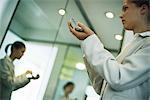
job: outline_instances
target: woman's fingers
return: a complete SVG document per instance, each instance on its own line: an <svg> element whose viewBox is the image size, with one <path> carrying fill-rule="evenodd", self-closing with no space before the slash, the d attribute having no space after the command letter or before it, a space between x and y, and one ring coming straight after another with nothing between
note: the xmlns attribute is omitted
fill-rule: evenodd
<svg viewBox="0 0 150 100"><path fill-rule="evenodd" d="M78 22L78 26L82 28L84 31L84 33L88 35L88 36L94 34L94 32L88 27L82 23L80 22Z"/></svg>
<svg viewBox="0 0 150 100"><path fill-rule="evenodd" d="M26 73L27 74L32 74L32 71L31 70L27 70Z"/></svg>
<svg viewBox="0 0 150 100"><path fill-rule="evenodd" d="M71 27L71 23L72 22L68 21L68 26L70 30L77 38L81 40L85 39L88 35L84 32L79 32L75 30L75 29Z"/></svg>
<svg viewBox="0 0 150 100"><path fill-rule="evenodd" d="M68 21L68 26L70 30L75 36L77 34L75 30L71 25L71 23L72 22ZM74 33L75 33L76 34L74 34Z"/></svg>
<svg viewBox="0 0 150 100"><path fill-rule="evenodd" d="M74 27L71 26L71 23L72 22L68 21L68 26L70 30Z"/></svg>
<svg viewBox="0 0 150 100"><path fill-rule="evenodd" d="M78 26L82 28L84 30L86 27L83 23L79 22L78 21Z"/></svg>

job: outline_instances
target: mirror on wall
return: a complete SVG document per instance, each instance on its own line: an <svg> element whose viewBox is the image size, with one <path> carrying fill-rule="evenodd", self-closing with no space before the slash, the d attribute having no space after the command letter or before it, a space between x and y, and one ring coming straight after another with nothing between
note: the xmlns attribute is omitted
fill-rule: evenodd
<svg viewBox="0 0 150 100"><path fill-rule="evenodd" d="M17 0L14 0L15 3L12 5L15 5L13 11L8 12L10 14L11 13L11 18L2 20L5 21L10 21L10 23L7 22L8 26L6 32L5 37L1 36L3 39L0 51L0 58L6 56L5 50L6 45L10 43L14 43L16 41L20 41L26 44L26 50L22 58L13 62L15 66L15 75L17 76L23 73L27 70L32 70L33 74L39 74L40 78L37 80L33 80L25 86L17 90L12 92L11 100L44 100L58 100L59 97L63 95L63 87L68 81L72 81L75 87L72 93L71 92L71 97L77 100L82 100L85 96L85 87L89 84L89 80L85 69L83 70L77 69L76 66L78 63L84 66L83 62L82 55L80 47L80 41L73 36L68 29L67 25L67 21L73 17L77 20L79 20L86 24L87 24L82 14L78 8L78 6L74 0L19 0L17 3ZM63 16L59 14L59 9L63 9L67 12ZM8 51L9 51L7 55L10 56L11 51L9 46ZM79 85L80 81L81 82L85 84ZM13 3L9 3L9 5L6 5L7 7ZM86 79L83 82L82 79ZM6 12L8 11L3 11Z"/></svg>

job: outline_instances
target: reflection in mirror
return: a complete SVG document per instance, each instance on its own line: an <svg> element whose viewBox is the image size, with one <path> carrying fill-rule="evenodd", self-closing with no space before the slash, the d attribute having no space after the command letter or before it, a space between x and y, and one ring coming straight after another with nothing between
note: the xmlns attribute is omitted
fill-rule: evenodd
<svg viewBox="0 0 150 100"><path fill-rule="evenodd" d="M13 68L15 72L15 75L18 76L24 73L28 70L30 70L32 71L32 75L37 74L41 75L40 76L40 78L36 80L31 80L29 84L22 88L20 88L12 93L11 98L11 100L37 100L37 98L40 100L42 100L44 94L48 81L48 79L50 75L53 64L54 61L57 53L57 48L51 46L50 44L33 42L26 41L15 35L14 34L13 32L9 31L8 31L5 39L4 40L1 51L0 52L3 55L0 55L0 58L2 58L6 55L4 51L5 48L7 44L12 43L13 43L16 41L22 41L26 46L26 50L23 56L20 60L16 60L13 62L15 67L9 66L9 68ZM3 80L1 81L6 84L6 83L10 84L10 88L12 87L16 87L17 85L18 84L24 83L23 79L18 77L19 78L17 78L13 80L9 79L9 81ZM2 78L2 75L6 75L10 77L14 78L14 75L11 70L7 70L7 73L3 73L1 76ZM10 55L10 48L8 48L8 52L9 51L7 55ZM8 79L8 77L4 77L4 79ZM8 83L12 80L12 84ZM7 90L5 89L6 92L2 91L7 94ZM11 72L11 74L8 74L8 72ZM51 55L49 56L44 56L46 55ZM19 81L21 83L18 83ZM21 86L20 86L18 87L23 87ZM7 63L6 64L7 66ZM46 76L48 77L45 77ZM7 88L7 85L6 86Z"/></svg>
<svg viewBox="0 0 150 100"><path fill-rule="evenodd" d="M19 4L15 13L11 21L11 23L3 42L2 47L0 50L0 58L3 58L6 54L4 50L7 44L12 43L16 41L22 41L26 46L26 50L23 56L20 60L14 60L15 71L15 75L17 76L23 73L27 70L32 70L33 74L39 74L40 78L37 80L31 80L31 82L25 86L17 90L13 91L11 96L11 100L59 100L58 98L63 95L63 87L68 81L72 81L75 85L73 90L70 96L71 97L78 100L83 100L85 96L85 92L86 88L89 83L89 80L85 69L83 70L77 69L84 65L83 62L82 55L80 47L80 41L75 38L69 31L67 26L67 22L72 16L77 20L79 20L87 25L86 21L82 15L80 10L79 10L77 5L74 0L20 0ZM58 12L59 8L63 8L67 11L63 17ZM9 46L7 55L10 56L11 51ZM80 65L77 67L76 69L76 65Z"/></svg>
<svg viewBox="0 0 150 100"><path fill-rule="evenodd" d="M10 43L14 43L15 41L19 41L23 42L26 46L26 50L23 57L19 60L16 60L12 63L14 63L15 69L13 69L15 72L15 76L22 74L28 70L32 70L32 74L39 74L40 78L37 80L31 80L31 82L25 86L24 87L12 92L11 99L12 100L43 100L43 98L48 82L57 53L58 49L58 48L53 46L55 36L57 32L58 28L60 22L59 22L62 16L55 15L55 13L54 12L50 13L45 12L45 10L51 9L48 5L47 8L42 8L46 5L45 4L52 5L50 1L42 5L40 5L40 1L26 0L20 0L20 2L18 6L9 28L3 42L2 47L0 51L0 58L2 58L6 55L5 50L6 45ZM8 53L7 55L9 56L11 52L10 47L8 49ZM16 81L14 79L14 84L12 84L10 88L14 86ZM53 16L56 20L52 19L51 20L52 14ZM1 89L0 87L0 91L2 91ZM10 97L10 95L6 97ZM5 83L5 81L2 82ZM6 98L1 98L4 99Z"/></svg>

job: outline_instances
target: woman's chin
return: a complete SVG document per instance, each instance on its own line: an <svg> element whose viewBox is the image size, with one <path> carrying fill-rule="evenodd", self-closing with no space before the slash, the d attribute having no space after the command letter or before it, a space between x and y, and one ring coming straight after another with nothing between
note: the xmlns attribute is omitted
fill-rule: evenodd
<svg viewBox="0 0 150 100"><path fill-rule="evenodd" d="M134 30L132 28L124 25L124 29L129 30Z"/></svg>

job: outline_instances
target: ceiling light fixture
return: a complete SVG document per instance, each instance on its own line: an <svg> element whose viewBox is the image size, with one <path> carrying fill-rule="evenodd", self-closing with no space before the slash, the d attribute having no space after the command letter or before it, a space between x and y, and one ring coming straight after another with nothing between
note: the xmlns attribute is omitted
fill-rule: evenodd
<svg viewBox="0 0 150 100"><path fill-rule="evenodd" d="M77 63L76 66L77 69L81 70L85 70L85 64L81 63Z"/></svg>
<svg viewBox="0 0 150 100"><path fill-rule="evenodd" d="M109 11L110 12L106 12L105 15L106 17L110 19L114 18L114 13L113 13Z"/></svg>
<svg viewBox="0 0 150 100"><path fill-rule="evenodd" d="M123 39L122 35L116 34L115 37L116 40L122 40Z"/></svg>
<svg viewBox="0 0 150 100"><path fill-rule="evenodd" d="M64 14L65 16L65 10L61 8L60 10L59 8L59 14L63 16Z"/></svg>

